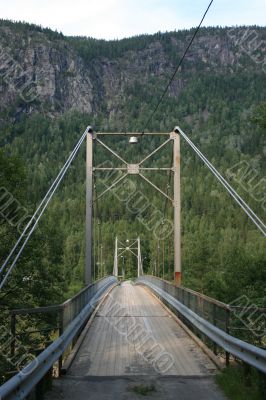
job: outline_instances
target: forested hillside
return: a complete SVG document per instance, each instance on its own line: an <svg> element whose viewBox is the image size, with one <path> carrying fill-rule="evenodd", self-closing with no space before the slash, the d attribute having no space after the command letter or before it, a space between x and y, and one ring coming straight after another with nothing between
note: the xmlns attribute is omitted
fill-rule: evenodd
<svg viewBox="0 0 266 400"><path fill-rule="evenodd" d="M107 42L86 38L70 37L31 25L1 21L0 26L0 143L1 187L5 187L30 213L34 210L87 125L92 125L96 131L141 131L192 35L192 31L181 31ZM233 30L222 28L202 28L179 73L146 131L170 132L177 124L185 131L262 219L266 220L265 183L265 125L266 113L264 103L266 99L265 74L260 64L255 62L237 42L247 27ZM265 306L265 264L266 260L265 239L214 178L183 140L181 144L182 206L182 254L183 284L229 303L244 293L256 304ZM81 287L83 283L85 237L85 145L81 151L60 187L0 298L1 304L5 309L27 305L43 305L58 302ZM136 212L137 197L128 205L124 198L123 184L117 190L108 194L95 204L93 257L95 278L112 271L115 234L123 240L141 236L145 271L173 279L173 235L169 229L169 237L163 237L163 229L150 229L151 207L147 208L141 221ZM160 139L149 139L145 134L136 146L129 146L125 138L104 140L128 161L137 162L160 143ZM165 204L164 199L143 182L133 177L139 191L170 221L173 213L171 203ZM11 226L2 213L0 258L2 263L19 234L16 226ZM171 148L166 148L151 159L150 166L171 166ZM115 160L97 144L95 150L95 165ZM167 173L146 175L166 192L168 183ZM133 257L127 256L125 262L127 278L136 276L136 265ZM106 177L97 172L95 184L98 194L104 186ZM266 39L266 28L254 27L260 39ZM249 170L248 180L239 179L243 166ZM33 86L25 87L25 82L33 82Z"/></svg>

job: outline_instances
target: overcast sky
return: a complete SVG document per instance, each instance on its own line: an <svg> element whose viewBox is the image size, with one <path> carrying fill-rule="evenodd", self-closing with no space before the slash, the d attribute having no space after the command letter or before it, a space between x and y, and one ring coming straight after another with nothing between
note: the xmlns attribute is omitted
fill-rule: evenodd
<svg viewBox="0 0 266 400"><path fill-rule="evenodd" d="M143 33L151 33L168 31L194 27L198 24L210 0L0 0L0 18L26 21L61 31L66 35L77 35L88 36L97 38L112 39L127 37ZM206 18L204 25L209 26L251 25L255 24L265 26L266 16L266 0L215 0Z"/></svg>

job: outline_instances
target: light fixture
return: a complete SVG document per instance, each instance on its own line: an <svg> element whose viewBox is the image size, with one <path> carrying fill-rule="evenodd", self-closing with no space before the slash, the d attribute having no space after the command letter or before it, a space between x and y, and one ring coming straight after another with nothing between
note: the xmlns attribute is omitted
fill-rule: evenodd
<svg viewBox="0 0 266 400"><path fill-rule="evenodd" d="M132 144L137 144L138 142L138 138L135 136L131 136L129 139L129 143Z"/></svg>

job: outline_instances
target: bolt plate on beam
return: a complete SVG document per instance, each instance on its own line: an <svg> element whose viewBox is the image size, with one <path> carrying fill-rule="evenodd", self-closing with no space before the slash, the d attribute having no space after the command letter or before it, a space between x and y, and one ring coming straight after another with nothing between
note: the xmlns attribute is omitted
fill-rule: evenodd
<svg viewBox="0 0 266 400"><path fill-rule="evenodd" d="M127 164L127 170L128 174L139 174L139 165L137 164Z"/></svg>

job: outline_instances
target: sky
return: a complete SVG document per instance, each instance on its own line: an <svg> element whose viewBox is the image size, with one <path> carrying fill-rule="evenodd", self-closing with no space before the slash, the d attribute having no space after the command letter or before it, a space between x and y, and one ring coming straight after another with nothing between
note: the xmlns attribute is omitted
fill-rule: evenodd
<svg viewBox="0 0 266 400"><path fill-rule="evenodd" d="M59 31L66 35L85 36L110 40L134 36L139 34L161 32L183 29L197 26L210 0L0 0L0 18L33 23ZM257 25L266 26L266 0L215 0L207 16L203 25L208 26Z"/></svg>

